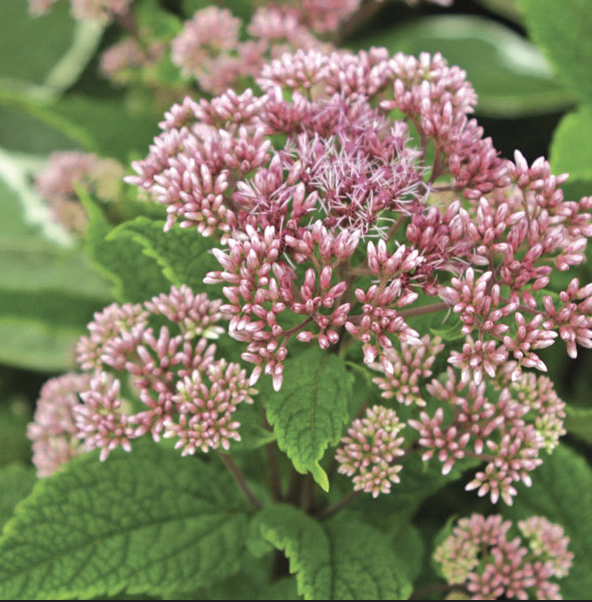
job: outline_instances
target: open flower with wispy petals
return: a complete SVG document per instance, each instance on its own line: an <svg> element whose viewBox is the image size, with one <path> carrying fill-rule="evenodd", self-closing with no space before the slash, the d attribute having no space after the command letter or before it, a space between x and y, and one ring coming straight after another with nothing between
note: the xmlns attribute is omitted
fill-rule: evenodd
<svg viewBox="0 0 592 602"><path fill-rule="evenodd" d="M230 335L246 344L243 359L255 365L252 383L263 373L271 376L276 389L281 386L284 360L294 339L329 349L349 337L360 342L366 364L394 365L388 355L396 344L420 345L422 334L409 322L412 316L450 309L460 318L465 343L449 354L449 362L461 370L463 384L495 378L508 358L515 358L514 379L526 368L547 369L536 352L553 344L559 332L573 356L576 344L591 346L589 289L573 283L560 297L563 307L539 292L548 285L551 262L561 269L580 262L586 237L592 235L589 210L592 200L564 201L560 186L566 178L553 176L542 158L529 167L518 152L514 163L501 159L474 119L469 118L477 99L462 70L448 66L441 56L422 54L419 59L399 54L391 58L383 48L357 53L302 50L281 56L263 67L258 82L264 94L227 92L209 101L186 99L168 112L147 158L132 164L137 175L127 178L168 208L167 229L177 222L221 241L215 255L222 268L207 275L206 283L223 283L227 303L221 309L231 316ZM430 140L438 150L433 162L427 160L426 149ZM437 295L442 303L429 303Z"/></svg>

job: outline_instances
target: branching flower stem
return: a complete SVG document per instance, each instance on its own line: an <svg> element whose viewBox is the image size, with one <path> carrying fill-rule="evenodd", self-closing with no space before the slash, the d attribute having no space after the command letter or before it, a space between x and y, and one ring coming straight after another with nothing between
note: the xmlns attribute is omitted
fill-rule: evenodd
<svg viewBox="0 0 592 602"><path fill-rule="evenodd" d="M359 497L362 492L358 490L352 490L347 494L340 500L334 504L329 506L319 513L317 516L320 520L325 520L332 517L347 506L353 501Z"/></svg>
<svg viewBox="0 0 592 602"><path fill-rule="evenodd" d="M229 454L219 453L220 457L230 472L234 479L249 501L255 509L261 509L262 504L258 497L254 494L248 485L244 476L234 461Z"/></svg>

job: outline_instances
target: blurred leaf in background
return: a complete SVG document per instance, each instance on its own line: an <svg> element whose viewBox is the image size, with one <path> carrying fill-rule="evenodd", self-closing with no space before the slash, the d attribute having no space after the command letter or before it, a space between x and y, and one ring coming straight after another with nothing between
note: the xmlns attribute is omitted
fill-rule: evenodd
<svg viewBox="0 0 592 602"><path fill-rule="evenodd" d="M391 53L400 52L416 55L424 51L432 53L441 52L449 64L459 66L466 70L468 80L473 84L479 97L478 113L489 116L509 118L564 110L574 105L576 97L556 79L550 66L537 48L514 31L499 23L482 17L466 15L444 15L423 18L404 26L378 31L370 36L355 40L352 44L356 48L368 48L372 46L385 46Z"/></svg>

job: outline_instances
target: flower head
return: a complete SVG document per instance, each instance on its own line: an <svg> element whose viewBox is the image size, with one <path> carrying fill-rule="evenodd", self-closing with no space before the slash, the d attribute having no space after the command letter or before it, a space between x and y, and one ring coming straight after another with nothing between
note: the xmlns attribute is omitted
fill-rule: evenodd
<svg viewBox="0 0 592 602"><path fill-rule="evenodd" d="M366 411L364 418L356 419L348 430L348 434L343 438L335 456L339 465L339 472L353 477L354 489L370 493L375 497L382 493L390 493L391 484L400 482L398 475L403 466L395 464L396 459L404 454L401 445L405 439L398 436L404 425L394 411L381 406L374 406Z"/></svg>
<svg viewBox="0 0 592 602"><path fill-rule="evenodd" d="M569 539L563 535L563 530L560 526L549 523L545 518L537 516L518 522L518 528L526 539L526 543L517 538L509 540L507 535L512 527L511 521L504 521L500 515L486 517L474 513L471 517L460 519L450 535L435 551L434 560L441 565L442 574L448 583L462 585L477 600L494 599L502 597L524 599L560 599L558 585L549 579L565 577L569 571L573 555L567 549Z"/></svg>

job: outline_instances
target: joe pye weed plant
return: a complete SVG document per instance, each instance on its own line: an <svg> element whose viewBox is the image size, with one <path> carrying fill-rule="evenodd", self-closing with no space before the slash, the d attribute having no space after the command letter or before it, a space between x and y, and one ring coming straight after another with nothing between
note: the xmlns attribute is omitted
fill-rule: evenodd
<svg viewBox="0 0 592 602"><path fill-rule="evenodd" d="M43 384L27 432L39 481L17 506L0 539L0 590L4 598L82 598L131 595L161 599L402 599L430 596L481 599L559 599L565 582L568 595L581 595L589 583L592 474L586 461L562 441L575 416L548 373L548 358L577 357L592 347L592 289L586 265L587 240L592 236L592 202L585 169L572 180L543 157L528 161L519 149L506 159L474 115L479 99L465 71L438 52L411 54L376 45L357 51L337 47L356 20L370 19L380 3L351 1L262 4L236 16L226 7L192 4L184 22L157 2L70 2L75 18L117 23L126 36L101 56L101 72L119 86L128 106L144 116L162 113L151 145L131 145L125 157L78 150L56 152L36 178L37 191L111 288L112 298L94 313L72 349L73 366ZM524 23L555 62L553 25L530 0L523 0ZM579 408L580 438L589 441L590 408ZM561 123L556 144L579 132ZM576 17L582 3L572 0L562 18ZM33 13L49 10L51 2L30 2Z"/></svg>

